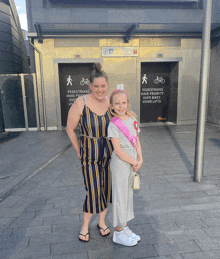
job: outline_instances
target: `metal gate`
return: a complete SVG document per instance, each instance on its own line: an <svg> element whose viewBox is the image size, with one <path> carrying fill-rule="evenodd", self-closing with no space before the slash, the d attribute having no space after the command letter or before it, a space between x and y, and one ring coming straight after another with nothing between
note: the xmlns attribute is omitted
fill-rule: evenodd
<svg viewBox="0 0 220 259"><path fill-rule="evenodd" d="M36 74L4 74L0 76L0 92L1 90L0 99L0 131L11 131L40 130L40 121L38 101L38 93L36 79Z"/></svg>

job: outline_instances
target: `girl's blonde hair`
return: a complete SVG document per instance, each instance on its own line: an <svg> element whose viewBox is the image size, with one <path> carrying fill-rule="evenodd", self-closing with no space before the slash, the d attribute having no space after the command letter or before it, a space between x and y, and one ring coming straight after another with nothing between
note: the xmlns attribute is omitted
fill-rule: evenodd
<svg viewBox="0 0 220 259"><path fill-rule="evenodd" d="M113 109L112 110L111 105L113 105L113 97L117 94L121 94L119 93L125 94L127 98L128 106L126 113L126 115L129 110L129 101L127 92L123 90L118 89L113 91L112 91L109 97L110 107L110 111L112 115L117 116L117 115Z"/></svg>

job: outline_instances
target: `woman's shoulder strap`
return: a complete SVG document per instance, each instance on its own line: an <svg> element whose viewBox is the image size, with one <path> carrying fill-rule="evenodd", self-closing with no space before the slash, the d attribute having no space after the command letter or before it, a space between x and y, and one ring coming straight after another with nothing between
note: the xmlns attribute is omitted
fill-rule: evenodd
<svg viewBox="0 0 220 259"><path fill-rule="evenodd" d="M86 98L84 94L83 99L84 99L84 103L86 106Z"/></svg>

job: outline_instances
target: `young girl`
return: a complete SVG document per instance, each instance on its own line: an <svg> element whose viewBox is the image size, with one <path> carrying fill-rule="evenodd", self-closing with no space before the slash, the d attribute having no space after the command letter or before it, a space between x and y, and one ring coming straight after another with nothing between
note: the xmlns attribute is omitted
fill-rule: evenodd
<svg viewBox="0 0 220 259"><path fill-rule="evenodd" d="M113 235L113 242L127 246L135 246L140 239L140 237L132 232L127 225L128 221L134 218L133 207L133 187L134 171L139 170L143 162L141 148L138 136L138 130L137 122L132 118L127 115L128 107L129 104L126 91L121 90L114 90L110 96L110 107L114 116L108 126L108 137L111 138L114 150L110 164L110 169L112 177L112 191L113 213L113 226L115 227L115 231ZM121 128L126 128L128 138L122 133L123 129ZM138 162L136 159L136 153L138 158Z"/></svg>

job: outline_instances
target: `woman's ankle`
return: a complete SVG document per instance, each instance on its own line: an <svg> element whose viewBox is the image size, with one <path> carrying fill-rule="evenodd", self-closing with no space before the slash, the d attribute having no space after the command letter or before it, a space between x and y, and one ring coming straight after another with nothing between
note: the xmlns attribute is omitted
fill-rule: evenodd
<svg viewBox="0 0 220 259"><path fill-rule="evenodd" d="M88 232L88 226L82 226L81 231L84 232Z"/></svg>

